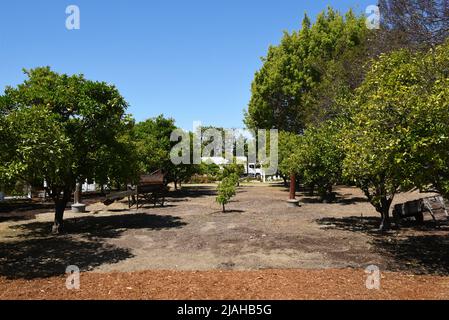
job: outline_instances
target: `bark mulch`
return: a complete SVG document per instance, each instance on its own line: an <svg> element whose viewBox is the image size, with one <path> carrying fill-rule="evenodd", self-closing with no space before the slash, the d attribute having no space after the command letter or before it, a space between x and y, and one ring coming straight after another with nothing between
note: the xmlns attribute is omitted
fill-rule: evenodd
<svg viewBox="0 0 449 320"><path fill-rule="evenodd" d="M229 271L186 272L182 271L149 271L130 273L82 273L80 278L81 288L75 291L66 289L64 277L28 280L10 280L0 277L0 300L17 299L26 300L53 299L75 300L94 299L165 299L180 299L191 300L216 299L220 300L241 299L267 300L340 299L350 300L357 299L449 299L449 277L433 276L420 276L388 272L382 273L381 290L368 290L365 284L367 276L363 270L345 269L313 270L294 270Z"/></svg>

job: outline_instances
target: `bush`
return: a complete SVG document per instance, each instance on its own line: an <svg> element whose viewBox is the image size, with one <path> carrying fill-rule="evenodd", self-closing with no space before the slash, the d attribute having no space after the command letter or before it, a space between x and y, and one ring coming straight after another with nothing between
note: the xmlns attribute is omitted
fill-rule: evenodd
<svg viewBox="0 0 449 320"><path fill-rule="evenodd" d="M297 164L305 185L317 187L316 188L322 200L331 200L334 195L332 191L334 185L341 180L342 172L342 163L344 158L344 154L339 146L338 136L339 132L339 127L335 124L330 122L318 127L312 127L305 132L298 154Z"/></svg>
<svg viewBox="0 0 449 320"><path fill-rule="evenodd" d="M212 181L217 181L220 175L220 168L218 165L211 163L213 164L204 163L204 162L199 165L199 172L197 172L201 175L206 176Z"/></svg>
<svg viewBox="0 0 449 320"><path fill-rule="evenodd" d="M236 194L236 186L238 181L238 177L234 174L224 178L218 186L218 195L216 199L217 202L222 205L223 209L223 212L226 212L225 206Z"/></svg>
<svg viewBox="0 0 449 320"><path fill-rule="evenodd" d="M216 177L208 175L203 175L195 174L190 178L189 183L196 184L203 184L212 183L216 181L217 180Z"/></svg>
<svg viewBox="0 0 449 320"><path fill-rule="evenodd" d="M232 175L238 176L236 177L239 178L244 175L245 171L244 166L245 165L232 163L232 164L227 165L225 166L221 175L222 177L222 179Z"/></svg>

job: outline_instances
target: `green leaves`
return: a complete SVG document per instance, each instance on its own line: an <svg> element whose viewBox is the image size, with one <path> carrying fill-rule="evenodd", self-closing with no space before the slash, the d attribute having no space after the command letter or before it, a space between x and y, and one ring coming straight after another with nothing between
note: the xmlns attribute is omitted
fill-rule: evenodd
<svg viewBox="0 0 449 320"><path fill-rule="evenodd" d="M218 195L216 198L217 203L221 204L223 207L223 211L225 211L225 205L229 203L229 202L236 194L236 186L238 182L238 177L235 173L223 178L223 179L218 186L217 191L218 191Z"/></svg>
<svg viewBox="0 0 449 320"><path fill-rule="evenodd" d="M117 165L121 161L129 163L131 150L125 150L119 140L121 135L129 129L128 119L125 115L127 104L116 88L105 83L86 80L82 75L60 75L46 67L24 71L28 78L15 88L9 87L0 98L0 117L1 125L0 134L9 143L0 143L3 176L13 180L20 179L42 186L45 179L50 189L72 189L76 182L85 179L98 179L100 184L108 179L115 179L118 172L112 169L111 164Z"/></svg>
<svg viewBox="0 0 449 320"><path fill-rule="evenodd" d="M339 145L339 133L340 127L334 122L327 122L318 127L311 127L305 131L304 135L300 136L292 133L282 132L280 134L279 149L280 169L283 173L288 175L294 173L300 176L304 184L308 185L317 186L321 196L326 199L330 194L332 190L332 186L341 179L342 163L344 155Z"/></svg>
<svg viewBox="0 0 449 320"><path fill-rule="evenodd" d="M449 133L449 92L446 85L441 87L441 83L448 83L449 53L449 43L438 48L435 53L414 53L404 50L382 55L378 60L374 61L371 69L362 85L358 88L351 102L353 114L344 134L343 145L346 155L344 162L344 172L347 177L357 182L370 196L374 205L380 210L382 199L392 199L399 187L403 190L416 186L422 188L433 185L443 193L447 192L440 181L449 177L448 165L449 161L449 146L447 138Z"/></svg>
<svg viewBox="0 0 449 320"><path fill-rule="evenodd" d="M167 175L168 182L175 182L176 187L178 182L184 181L188 179L200 169L197 165L184 164L176 165L173 164L170 157L170 152L177 143L170 141L171 133L177 129L174 119L167 119L162 115L136 124L132 136L136 143L136 147L138 159L139 169L141 173L150 173L162 169Z"/></svg>
<svg viewBox="0 0 449 320"><path fill-rule="evenodd" d="M278 149L279 153L279 168L282 173L286 175L289 175L293 173L297 174L300 173L299 162L298 155L302 147L302 136L289 132L281 131L279 134L279 145Z"/></svg>
<svg viewBox="0 0 449 320"><path fill-rule="evenodd" d="M247 113L245 115L245 122L249 128L277 129L291 132L300 133L311 123L317 123L335 113L333 102L348 88L354 87L360 77L362 68L347 68L349 64L358 65L363 56L366 34L365 21L364 17L356 17L352 12L348 12L344 17L330 8L325 12L321 13L314 24L310 27L310 20L305 16L300 32L286 33L278 46L270 47L262 68L256 73L252 86L252 94Z"/></svg>
<svg viewBox="0 0 449 320"><path fill-rule="evenodd" d="M245 172L245 170L244 165L235 163L232 163L225 166L221 175L222 179L232 176L234 180L236 180L237 183L239 179Z"/></svg>
<svg viewBox="0 0 449 320"><path fill-rule="evenodd" d="M9 127L9 142L14 147L9 149L9 154L3 158L3 172L6 176L2 177L9 182L15 179L21 179L34 182L35 178L40 178L42 183L46 179L60 185L67 179L71 178L68 173L70 169L71 157L73 157L73 147L70 142L69 138L58 121L58 117L54 116L48 109L33 106L29 108L21 108L11 112L8 116L4 118L5 125Z"/></svg>

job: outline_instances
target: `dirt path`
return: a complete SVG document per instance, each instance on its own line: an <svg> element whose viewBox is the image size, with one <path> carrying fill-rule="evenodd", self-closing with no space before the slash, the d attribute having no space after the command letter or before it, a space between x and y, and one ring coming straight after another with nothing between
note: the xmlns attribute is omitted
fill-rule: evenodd
<svg viewBox="0 0 449 320"><path fill-rule="evenodd" d="M237 299L274 300L285 299L289 300L314 299L342 299L346 300L365 299L449 299L449 277L417 276L394 273L383 273L380 290L367 290L365 284L366 276L362 270L343 270L270 270L245 272L231 271L186 272L166 271L150 271L135 273L116 273L106 274L90 273L82 274L80 278L80 291L70 291L65 288L65 278L59 277L30 281L21 280L11 281L0 278L0 299L127 299L179 299L186 300L209 299L230 300Z"/></svg>

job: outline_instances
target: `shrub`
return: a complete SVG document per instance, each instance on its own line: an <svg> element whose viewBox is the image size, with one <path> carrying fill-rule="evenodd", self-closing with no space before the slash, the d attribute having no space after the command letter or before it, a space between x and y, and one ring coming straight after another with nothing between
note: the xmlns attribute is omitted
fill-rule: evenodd
<svg viewBox="0 0 449 320"><path fill-rule="evenodd" d="M222 205L223 209L223 212L226 212L225 206L236 194L236 185L238 181L238 177L234 174L224 178L218 186L218 195L216 199L217 202Z"/></svg>

